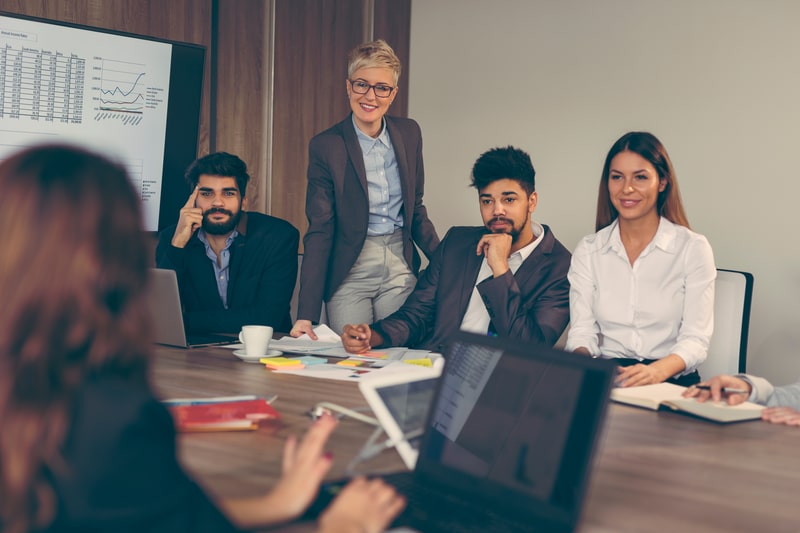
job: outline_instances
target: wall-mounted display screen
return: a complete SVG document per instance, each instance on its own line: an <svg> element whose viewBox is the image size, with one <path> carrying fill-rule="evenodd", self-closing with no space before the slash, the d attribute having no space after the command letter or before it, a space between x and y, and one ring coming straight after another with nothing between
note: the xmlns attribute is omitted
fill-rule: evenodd
<svg viewBox="0 0 800 533"><path fill-rule="evenodd" d="M188 193L182 172L196 157L205 48L197 45L167 41L106 30L0 13L0 160L23 147L45 143L67 143L80 145L105 154L123 164L142 199L145 226L148 231L156 231L175 222Z"/></svg>

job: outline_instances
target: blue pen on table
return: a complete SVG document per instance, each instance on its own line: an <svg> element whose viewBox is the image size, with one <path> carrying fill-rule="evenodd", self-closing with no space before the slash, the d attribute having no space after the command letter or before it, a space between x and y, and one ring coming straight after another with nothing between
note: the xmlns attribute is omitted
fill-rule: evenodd
<svg viewBox="0 0 800 533"><path fill-rule="evenodd" d="M720 389L722 393L729 394L749 394L748 390L737 388L728 388L724 387ZM695 385L694 387L701 390L706 390L710 391L711 387L707 385Z"/></svg>

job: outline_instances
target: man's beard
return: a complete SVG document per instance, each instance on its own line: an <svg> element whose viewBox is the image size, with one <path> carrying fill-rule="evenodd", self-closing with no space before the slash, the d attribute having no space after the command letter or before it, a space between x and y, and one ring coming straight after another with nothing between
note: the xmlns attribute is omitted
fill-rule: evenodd
<svg viewBox="0 0 800 533"><path fill-rule="evenodd" d="M489 231L496 234L509 234L512 238L512 243L516 243L520 235L522 230L529 221L529 217L518 227L516 227L513 220L503 217L495 217L487 222L486 226ZM499 230L495 230L491 229L491 225L496 222L504 222L507 224L509 229Z"/></svg>
<svg viewBox="0 0 800 533"><path fill-rule="evenodd" d="M211 208L203 214L202 226L205 232L212 235L225 235L231 232L237 225L241 217L242 213L241 209L234 213L228 210L220 208ZM229 217L226 222L216 223L210 221L209 216L215 213L227 214Z"/></svg>

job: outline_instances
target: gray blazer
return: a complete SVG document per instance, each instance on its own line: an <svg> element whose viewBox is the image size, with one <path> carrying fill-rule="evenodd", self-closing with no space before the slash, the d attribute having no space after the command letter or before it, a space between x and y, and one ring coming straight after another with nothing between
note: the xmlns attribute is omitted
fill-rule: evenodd
<svg viewBox="0 0 800 533"><path fill-rule="evenodd" d="M306 199L306 213L310 226L304 237L304 256L301 269L297 319L318 321L323 301L329 300L349 272L360 253L367 234L369 207L366 174L362 153L351 118L349 115L345 120L312 138L309 145L308 185ZM417 123L410 119L385 116L388 132L394 148L402 186L404 224L403 228L404 256L412 271L417 274L420 262L414 242L429 259L440 241L423 205L424 179L421 132Z"/></svg>
<svg viewBox="0 0 800 533"><path fill-rule="evenodd" d="M399 310L371 326L384 338L386 345L415 347L442 352L452 335L459 330L478 276L483 257L475 253L478 241L488 231L483 227L454 227L446 235L437 249L427 269L421 274L414 291ZM502 276L481 281L477 286L498 336L553 345L561 335L569 320L569 284L567 277L571 255L546 225L543 240L513 274L509 271Z"/></svg>

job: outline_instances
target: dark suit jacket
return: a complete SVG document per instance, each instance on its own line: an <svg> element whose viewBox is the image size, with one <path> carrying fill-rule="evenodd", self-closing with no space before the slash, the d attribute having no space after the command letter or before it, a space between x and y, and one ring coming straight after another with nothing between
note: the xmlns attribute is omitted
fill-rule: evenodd
<svg viewBox="0 0 800 533"><path fill-rule="evenodd" d="M476 255L477 242L488 231L482 227L454 227L447 234L437 249L429 266L421 275L413 292L397 312L371 326L385 339L385 345L415 347L442 352L453 334L459 330L484 257ZM543 240L513 275L510 271L498 278L491 277L478 283L478 289L491 318L495 331L500 336L552 345L558 340L569 320L569 284L567 277L571 254L554 236L546 225Z"/></svg>
<svg viewBox="0 0 800 533"><path fill-rule="evenodd" d="M176 271L184 310L184 317L187 331L203 332L238 333L245 324L270 325L277 331L288 332L291 328L290 303L297 277L297 255L300 233L289 223L281 219L249 211L243 216L238 228L239 234L230 247L230 278L227 295L228 309L224 307L218 292L212 261L207 257L204 245L195 233L184 248L175 248L171 243L176 226L168 227L160 233L156 254L156 263L159 268L168 268Z"/></svg>
<svg viewBox="0 0 800 533"><path fill-rule="evenodd" d="M195 483L183 471L177 460L173 420L166 409L153 397L144 378L139 380L113 376L101 376L92 379L82 388L73 407L70 429L62 451L65 467L47 473L53 484L57 500L55 523L45 530L49 533L82 531L99 533L168 532L232 532L236 530Z"/></svg>
<svg viewBox="0 0 800 533"><path fill-rule="evenodd" d="M298 318L318 322L323 300L329 300L349 272L360 253L367 234L369 206L366 175L363 156L350 115L344 120L310 140L306 213L310 226L304 237L304 256L302 265L298 303ZM404 224L403 228L404 254L407 263L416 275L420 262L414 242L429 258L440 241L423 205L424 177L421 131L414 120L386 116L387 127L395 152L402 187Z"/></svg>

